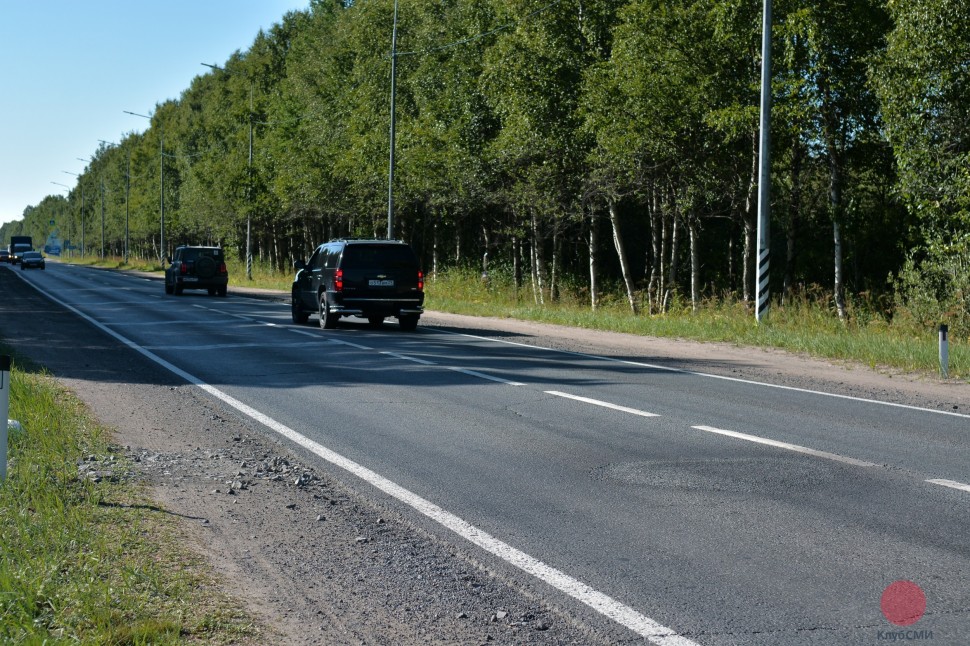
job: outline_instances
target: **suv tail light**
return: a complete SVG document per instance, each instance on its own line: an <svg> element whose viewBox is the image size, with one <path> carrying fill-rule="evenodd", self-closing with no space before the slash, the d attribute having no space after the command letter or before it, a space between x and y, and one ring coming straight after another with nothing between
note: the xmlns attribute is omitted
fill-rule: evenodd
<svg viewBox="0 0 970 646"><path fill-rule="evenodd" d="M225 263L224 262L219 264L218 272L220 275L223 274L227 274L227 267Z"/></svg>
<svg viewBox="0 0 970 646"><path fill-rule="evenodd" d="M183 262L181 263L180 264L180 274L184 275L188 273L188 267L187 263Z"/></svg>
<svg viewBox="0 0 970 646"><path fill-rule="evenodd" d="M424 285L424 275L422 271L418 271L417 284L417 288L419 291L423 291Z"/></svg>
<svg viewBox="0 0 970 646"><path fill-rule="evenodd" d="M343 269L336 269L334 276L334 283L335 291L342 292L344 287L343 276Z"/></svg>

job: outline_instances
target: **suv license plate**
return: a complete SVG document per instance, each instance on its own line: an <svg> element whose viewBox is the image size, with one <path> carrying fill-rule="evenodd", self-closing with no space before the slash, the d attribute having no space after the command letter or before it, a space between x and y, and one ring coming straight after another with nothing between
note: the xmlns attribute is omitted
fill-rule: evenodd
<svg viewBox="0 0 970 646"><path fill-rule="evenodd" d="M394 280L386 280L370 279L367 284L372 287L394 287Z"/></svg>

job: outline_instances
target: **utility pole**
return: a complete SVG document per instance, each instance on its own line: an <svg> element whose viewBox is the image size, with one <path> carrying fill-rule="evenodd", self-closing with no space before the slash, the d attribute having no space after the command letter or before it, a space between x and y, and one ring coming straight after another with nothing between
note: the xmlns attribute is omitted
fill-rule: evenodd
<svg viewBox="0 0 970 646"><path fill-rule="evenodd" d="M764 0L763 21L761 93L759 163L758 237L758 260L756 284L756 321L760 323L767 316L770 304L769 265L770 215L770 121L771 97L771 0Z"/></svg>
<svg viewBox="0 0 970 646"><path fill-rule="evenodd" d="M388 187L388 208L387 239L394 239L394 186L396 122L396 61L397 55L396 48L398 4L395 0L394 5L392 36L391 63L390 130L389 174Z"/></svg>
<svg viewBox="0 0 970 646"><path fill-rule="evenodd" d="M159 129L160 151L159 159L160 179L160 255L162 264L164 265L166 256L165 239L164 191L164 167L163 163L164 155L164 131L159 121ZM150 116L124 110L124 113L152 120Z"/></svg>
<svg viewBox="0 0 970 646"><path fill-rule="evenodd" d="M249 209L247 213L246 232L246 274L247 280L252 280L252 265L253 259L252 255L251 234L251 215L253 207L252 194L252 173L253 151L254 103L254 79L250 77L250 90L249 129L248 143L249 143L247 175L247 201ZM229 72L223 68L215 64L201 63L202 65L228 74Z"/></svg>

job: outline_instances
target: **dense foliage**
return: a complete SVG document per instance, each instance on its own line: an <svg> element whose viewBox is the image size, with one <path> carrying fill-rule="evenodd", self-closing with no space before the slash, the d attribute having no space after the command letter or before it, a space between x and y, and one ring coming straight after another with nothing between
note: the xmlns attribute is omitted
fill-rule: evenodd
<svg viewBox="0 0 970 646"><path fill-rule="evenodd" d="M579 285L594 308L603 289L622 292L634 311L663 312L673 301L751 300L756 210L761 3L753 0L444 0L436 3L399 0L394 234L416 246L430 272L456 266L507 272L541 304L556 299L564 285ZM772 178L773 294L782 298L811 285L826 285L834 312L844 318L855 294L867 293L929 325L944 319L966 332L970 239L970 35L970 9L960 0L861 0L853 2L774 0ZM55 218L63 236L89 253L100 253L103 209L104 254L123 255L127 220L133 256L160 257L162 210L166 250L179 242L220 243L244 256L249 224L255 256L283 270L323 239L387 234L388 167L393 0L314 0L306 11L292 13L229 60L197 77L178 99L156 105L149 130L98 148L68 197L49 197L2 230L5 236L23 231L43 239Z"/></svg>

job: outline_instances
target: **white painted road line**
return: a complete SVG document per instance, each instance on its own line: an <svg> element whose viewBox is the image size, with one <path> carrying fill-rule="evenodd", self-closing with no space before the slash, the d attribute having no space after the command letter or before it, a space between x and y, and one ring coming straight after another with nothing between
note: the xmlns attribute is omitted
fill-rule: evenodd
<svg viewBox="0 0 970 646"><path fill-rule="evenodd" d="M448 367L447 369L478 378L505 384L512 386L525 386L525 384L520 382L511 381L483 373L472 370L455 367Z"/></svg>
<svg viewBox="0 0 970 646"><path fill-rule="evenodd" d="M658 414L648 412L636 409L618 405L603 401L566 393L557 391L543 391L547 394L559 397L570 399L603 407L640 416L649 417L659 417Z"/></svg>
<svg viewBox="0 0 970 646"><path fill-rule="evenodd" d="M620 624L658 646L699 646L698 644L607 595L492 536L464 520L371 470L325 447L179 368L97 321L74 307L45 294L48 298L73 312L118 341L247 416L333 464L362 479L472 543L577 600L594 610ZM496 379L478 372L473 375L514 385L525 385ZM461 372L474 372L456 369Z"/></svg>
<svg viewBox="0 0 970 646"><path fill-rule="evenodd" d="M434 362L413 357L388 351L382 351L381 354L387 355L393 357L403 360L418 363L424 365L428 365L432 366L437 364Z"/></svg>
<svg viewBox="0 0 970 646"><path fill-rule="evenodd" d="M970 484L967 484L955 481L943 479L928 479L926 482L960 490L970 492Z"/></svg>
<svg viewBox="0 0 970 646"><path fill-rule="evenodd" d="M459 336L519 347L563 354L584 358L669 372L747 384L756 386L842 399L916 411L970 419L970 414L958 413L950 411L944 411L915 406L808 389L701 372L604 356L588 354L511 341L503 339L437 329L437 333Z"/></svg>
<svg viewBox="0 0 970 646"><path fill-rule="evenodd" d="M879 467L877 464L801 446L727 430L706 426L691 426L695 429L731 437L747 441L766 445L797 452L861 467Z"/></svg>

